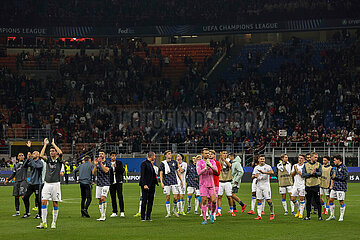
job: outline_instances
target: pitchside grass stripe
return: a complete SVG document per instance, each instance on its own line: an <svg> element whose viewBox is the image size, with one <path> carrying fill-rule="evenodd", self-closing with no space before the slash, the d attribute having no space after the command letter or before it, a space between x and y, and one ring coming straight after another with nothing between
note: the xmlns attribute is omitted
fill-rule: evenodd
<svg viewBox="0 0 360 240"><path fill-rule="evenodd" d="M219 217L215 224L201 225L201 218L193 213L177 218L173 216L169 219L165 218L165 198L160 187L156 189L155 201L152 218L154 222L140 222L140 218L132 217L138 211L139 195L139 184L124 184L125 210L126 218L110 218L112 211L110 195L108 199L107 218L105 222L95 221L99 216L98 204L95 198L95 186L93 193L93 201L89 209L90 219L80 218L80 190L79 185L61 185L63 202L59 206L59 216L56 230L49 229L43 230L34 229L40 223L40 219L33 219L36 213L32 211L30 218L26 219L11 216L14 212L14 200L12 196L12 186L0 187L0 239L74 239L186 239L190 238L197 239L325 239L359 239L360 233L360 203L358 198L360 190L360 184L354 183L348 185L349 190L346 196L346 210L344 222L333 221L329 222L324 221L318 222L316 215L312 215L312 221L303 221L290 216L284 216L277 184L272 184L272 194L276 216L274 221L269 221L269 208L266 204L265 210L266 214L261 222L253 220L254 216L239 213L234 217L229 216L227 212L229 209L226 197L223 197L222 217ZM250 210L251 188L250 183L243 183L240 188L239 197L248 205L246 212ZM51 204L48 211L48 224L51 224L52 216L52 209ZM24 204L20 201L21 216L24 212ZM339 205L336 201L336 216L339 217ZM30 202L33 209L34 200L32 195ZM184 208L187 209L187 197ZM192 202L194 210L194 198ZM288 199L288 210L290 206Z"/></svg>

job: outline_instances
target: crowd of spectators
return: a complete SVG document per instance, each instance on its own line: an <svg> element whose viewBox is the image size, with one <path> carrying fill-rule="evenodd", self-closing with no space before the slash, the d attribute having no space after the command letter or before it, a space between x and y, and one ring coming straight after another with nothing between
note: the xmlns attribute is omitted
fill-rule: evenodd
<svg viewBox="0 0 360 240"><path fill-rule="evenodd" d="M177 89L171 89L170 80L162 77L162 64L153 64L152 60L158 60L163 57L159 48L148 48L146 43L140 40L127 39L110 49L108 48L100 49L99 55L87 55L82 51L71 58L60 53L44 50L40 56L49 56L58 60L60 65L59 69L60 77L50 76L44 79L38 78L32 78L28 75L13 73L5 66L0 69L0 98L3 109L9 109L10 116L8 121L0 114L2 134L7 126L21 123L24 118L27 128L45 128L50 129L59 142L72 143L106 141L142 142L144 138L150 141L150 131L147 135L139 134L140 129L134 128L125 122L122 123L118 111L118 106L130 106L145 109L173 109L177 107L182 107L182 100L190 82L194 90L197 86L193 83L202 77L204 66L208 68L215 62L210 60L212 56L206 58L202 64L193 61L191 57L185 56L184 61L189 70L184 79L184 85ZM17 58L19 62L28 61L29 58L35 59L37 58L24 51ZM219 55L220 49L224 49L224 43L212 43L215 50L213 55ZM139 57L136 52L145 52L145 58Z"/></svg>
<svg viewBox="0 0 360 240"><path fill-rule="evenodd" d="M255 0L238 1L234 0L203 0L199 1L183 0L136 0L132 1L118 0L29 0L14 1L10 0L4 0L0 20L3 24L14 26L18 25L43 26L134 26L157 25L198 24L228 24L265 21L265 22L286 20L353 17L358 17L359 7L358 1L350 0L337 1L333 0Z"/></svg>
<svg viewBox="0 0 360 240"><path fill-rule="evenodd" d="M180 143L188 145L209 145L225 143L241 144L246 143L255 147L261 147L269 143L273 145L289 144L293 142L343 144L358 144L360 140L360 94L357 90L360 86L359 75L353 71L354 67L351 63L358 51L354 42L321 51L322 70L311 64L312 49L311 44L305 48L303 56L307 56L297 65L290 60L282 65L279 71L263 74L253 71L247 76L232 82L225 79L219 79L215 82L209 82L194 63L189 62L189 71L177 87L173 87L170 80L159 76L159 66L152 63L152 59L160 56L156 52L147 54L144 59L133 53L137 51L146 51L147 45L141 42L135 43L130 41L121 44L113 49L103 49L98 56L81 54L71 57L61 57L60 78L32 79L25 75L16 75L3 66L0 72L0 106L11 110L10 118L8 122L1 116L2 129L24 119L28 128L49 128L59 143L115 142L122 146L131 143L133 152L140 151L140 144L149 144L154 140L158 143ZM281 44L273 48L273 54L281 54L285 51ZM278 130L287 130L287 136L283 137L278 134ZM114 51L114 57L110 57L109 51ZM175 113L181 113L180 117Z"/></svg>

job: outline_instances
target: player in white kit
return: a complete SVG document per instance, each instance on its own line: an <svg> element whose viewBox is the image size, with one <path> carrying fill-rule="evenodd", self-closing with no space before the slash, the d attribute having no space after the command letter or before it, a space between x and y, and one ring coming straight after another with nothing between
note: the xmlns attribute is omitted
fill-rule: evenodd
<svg viewBox="0 0 360 240"><path fill-rule="evenodd" d="M179 178L179 176L177 176L178 185L180 197L177 202L178 212L178 213L182 215L186 215L184 211L185 203L185 198L184 200L185 195L186 183L185 179L187 170L187 164L184 160L184 155L180 153L179 153L176 158L176 159L178 166L178 171L179 169L181 179L183 184L181 184L181 182Z"/></svg>
<svg viewBox="0 0 360 240"><path fill-rule="evenodd" d="M273 220L275 216L274 211L274 207L271 198L270 176L274 174L273 170L272 170L271 166L265 163L265 156L260 154L259 159L259 163L260 164L255 167L253 172L252 177L257 179L256 188L256 196L258 204L257 207L258 217L254 219L257 220L262 220L262 201L264 197L268 203L271 212L270 216L270 220Z"/></svg>
<svg viewBox="0 0 360 240"><path fill-rule="evenodd" d="M295 217L301 219L303 218L303 213L305 206L305 180L302 176L302 171L304 166L305 156L303 155L299 155L298 159L298 163L293 166L291 171L291 175L294 179L294 182L293 187L291 191L291 200L298 209L296 214ZM300 198L300 206L297 200L298 195Z"/></svg>
<svg viewBox="0 0 360 240"><path fill-rule="evenodd" d="M256 185L257 179L255 178L253 178L251 187L252 189L252 195L251 206L251 210L246 214L255 215L255 211L256 199ZM258 165L258 160L259 156L257 155L255 155L254 158L252 165L253 169L254 168ZM262 205L262 215L266 214L265 213L264 211L265 203L265 198L263 198Z"/></svg>

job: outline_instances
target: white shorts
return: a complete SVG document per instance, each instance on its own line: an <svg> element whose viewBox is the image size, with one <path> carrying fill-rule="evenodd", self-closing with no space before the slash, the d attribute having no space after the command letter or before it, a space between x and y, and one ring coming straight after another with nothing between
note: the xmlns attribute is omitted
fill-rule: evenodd
<svg viewBox="0 0 360 240"><path fill-rule="evenodd" d="M193 194L195 191L195 195L197 196L200 196L200 192L199 189L195 189L194 187L187 187L187 193L189 194Z"/></svg>
<svg viewBox="0 0 360 240"><path fill-rule="evenodd" d="M164 186L164 191L163 191L165 195L170 195L170 191L171 192L174 194L179 194L180 186L178 185L173 185L169 186Z"/></svg>
<svg viewBox="0 0 360 240"><path fill-rule="evenodd" d="M291 196L295 197L299 196L301 197L305 197L306 193L305 190L305 186L303 187L297 187L293 186L291 190Z"/></svg>
<svg viewBox="0 0 360 240"><path fill-rule="evenodd" d="M225 191L226 196L232 196L232 187L231 182L219 182L219 189L218 196L222 196L224 193Z"/></svg>
<svg viewBox="0 0 360 240"><path fill-rule="evenodd" d="M264 198L267 199L265 200L271 199L271 191L270 187L266 186L260 186L262 187L257 186L256 191L256 198L261 200Z"/></svg>
<svg viewBox="0 0 360 240"><path fill-rule="evenodd" d="M186 191L186 190L185 186L177 185L178 190L179 194L184 195L185 195Z"/></svg>
<svg viewBox="0 0 360 240"><path fill-rule="evenodd" d="M62 201L61 200L61 193L60 182L53 183L49 183L45 182L45 183L42 190L42 200Z"/></svg>
<svg viewBox="0 0 360 240"><path fill-rule="evenodd" d="M328 189L322 188L320 188L320 195L322 195L329 196L330 194L330 189L326 188Z"/></svg>
<svg viewBox="0 0 360 240"><path fill-rule="evenodd" d="M98 199L102 197L103 196L107 197L109 190L110 186L106 186L100 187L101 186L96 186L96 198Z"/></svg>
<svg viewBox="0 0 360 240"><path fill-rule="evenodd" d="M286 194L286 192L291 193L292 187L293 186L287 186L285 187L279 187L279 193L282 194Z"/></svg>
<svg viewBox="0 0 360 240"><path fill-rule="evenodd" d="M330 198L339 200L340 201L346 200L345 199L345 192L343 191L337 191L331 190L330 193Z"/></svg>
<svg viewBox="0 0 360 240"><path fill-rule="evenodd" d="M252 181L252 192L256 192L257 186L256 182L257 180L255 177Z"/></svg>

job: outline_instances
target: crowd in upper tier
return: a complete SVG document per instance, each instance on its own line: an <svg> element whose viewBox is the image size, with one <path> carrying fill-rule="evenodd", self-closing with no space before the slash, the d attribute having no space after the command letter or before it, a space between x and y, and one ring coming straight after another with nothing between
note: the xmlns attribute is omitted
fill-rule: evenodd
<svg viewBox="0 0 360 240"><path fill-rule="evenodd" d="M198 1L186 0L136 0L132 1L120 0L28 0L14 1L10 0L3 0L0 17L0 21L3 25L18 26L118 26L177 25L182 24L227 24L254 22L271 22L275 21L303 19L340 18L358 17L359 5L357 1L353 0L248 0L241 1L233 0L202 0Z"/></svg>

